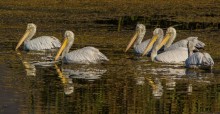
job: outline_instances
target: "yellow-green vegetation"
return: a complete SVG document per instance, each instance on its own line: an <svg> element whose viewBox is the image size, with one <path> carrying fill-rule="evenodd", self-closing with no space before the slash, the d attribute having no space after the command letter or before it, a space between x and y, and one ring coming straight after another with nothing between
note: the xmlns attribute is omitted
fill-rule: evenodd
<svg viewBox="0 0 220 114"><path fill-rule="evenodd" d="M1 10L8 9L17 10L17 13L24 14L27 10L40 11L43 13L55 13L53 12L60 13L67 13L71 14L69 16L64 15L62 16L69 17L74 16L73 20L78 19L86 19L91 20L102 17L106 17L129 16L139 16L150 17L153 15L159 15L169 17L176 21L189 22L206 22L219 23L220 19L219 20L220 11L219 13L220 7L220 0L137 0L133 1L121 0L120 1L114 0L101 0L103 1L95 0L86 0L82 1L66 0L51 0L47 1L43 0L4 0L0 2ZM5 13L1 11L1 16ZM7 14L10 12L4 12ZM55 18L60 18L59 16Z"/></svg>

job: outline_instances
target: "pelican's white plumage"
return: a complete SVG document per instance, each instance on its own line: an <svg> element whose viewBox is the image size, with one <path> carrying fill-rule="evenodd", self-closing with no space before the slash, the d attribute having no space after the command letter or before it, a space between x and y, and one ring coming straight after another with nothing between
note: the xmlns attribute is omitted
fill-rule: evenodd
<svg viewBox="0 0 220 114"><path fill-rule="evenodd" d="M108 58L97 49L93 47L83 47L85 48L78 49L66 54L63 59L64 62L69 63L75 63L79 64L84 63L82 64L97 63L101 61L105 61L104 60L108 61Z"/></svg>
<svg viewBox="0 0 220 114"><path fill-rule="evenodd" d="M137 24L135 34L131 39L125 51L125 52L130 48L133 43L134 43L134 46L133 47L136 53L141 54L143 53L150 40L151 39L148 39L142 42L143 39L146 32L146 30L145 25L141 24Z"/></svg>
<svg viewBox="0 0 220 114"><path fill-rule="evenodd" d="M199 52L197 52L193 54L186 60L185 64L187 68L205 68L212 69L213 65L214 67L214 62L211 56L210 55L210 54L203 52L205 53Z"/></svg>
<svg viewBox="0 0 220 114"><path fill-rule="evenodd" d="M174 43L173 42L176 38L177 35L176 30L176 29L172 27L169 27L166 32L166 34L163 40L162 42L161 40L161 44L159 48L158 46L159 50L164 44L164 51L167 51L179 48L180 47L187 48L187 45L188 41L192 41L195 45L195 47L200 48L204 48L205 44L197 39L199 38L197 37L189 37L185 39L183 39Z"/></svg>
<svg viewBox="0 0 220 114"><path fill-rule="evenodd" d="M157 55L158 50L162 47L163 43L160 43L164 41L163 37L163 33L161 28L156 28L153 33L154 36L158 36L154 38L156 39L152 39L146 48L143 54L144 55L147 49L148 51L150 46L150 45L154 45L153 46L151 53L151 59L152 61L156 61L165 63L178 64L183 64L188 57L188 49L183 47L179 47L172 50L166 51L162 53L158 54Z"/></svg>
<svg viewBox="0 0 220 114"><path fill-rule="evenodd" d="M85 64L96 63L104 61L108 61L109 59L97 49L93 47L83 47L85 48L75 50L71 52L69 52L69 50L71 47L74 41L74 33L71 31L66 31L64 37L64 41L62 45L55 58L56 61L62 52L61 60L62 59L64 63L68 63Z"/></svg>
<svg viewBox="0 0 220 114"><path fill-rule="evenodd" d="M61 45L60 41L56 38L52 36L43 36L36 38L32 40L25 42L24 43L24 49L27 50L41 50L48 49L59 48Z"/></svg>
<svg viewBox="0 0 220 114"><path fill-rule="evenodd" d="M165 63L179 64L183 64L188 57L188 42L190 41L192 45L192 49L195 49L195 47L199 48L203 48L205 45L204 43L198 40L198 37L189 37L185 39L179 41L173 44L172 43L176 37L176 31L173 27L169 27L166 32L166 34L164 38L163 39L163 34L162 29L157 28L154 32L153 31L154 36L158 36L156 41L155 39L150 41L143 54L144 56L148 50L149 52L151 46L149 45L153 45L153 47L151 53L151 57L152 61L157 61ZM158 53L158 49L159 51L163 45L164 47L164 52L159 54L156 53Z"/></svg>
<svg viewBox="0 0 220 114"><path fill-rule="evenodd" d="M198 37L188 37L188 38L181 40L177 42L176 42L170 46L166 48L164 48L164 51L172 50L178 48L178 47L182 47L187 48L187 44L190 40L191 41L195 44L195 47L200 48L204 48L205 46L206 45L202 42L198 40Z"/></svg>
<svg viewBox="0 0 220 114"><path fill-rule="evenodd" d="M167 51L166 51L157 55L154 59L154 61L157 61L165 63L178 64L183 64L184 62L188 57L188 52L187 48L180 47L175 49Z"/></svg>
<svg viewBox="0 0 220 114"><path fill-rule="evenodd" d="M214 62L211 56L209 56L211 55L205 52L199 52L193 53L193 51L192 47L193 43L192 44L190 40L188 43L188 51L189 55L188 53L189 56L185 62L186 67L189 68L197 68L208 69L212 69L213 65L214 67Z"/></svg>
<svg viewBox="0 0 220 114"><path fill-rule="evenodd" d="M44 36L38 37L32 40L31 40L33 36L34 36L36 32L36 28L37 28L35 24L31 23L30 22L27 26L27 28L25 33L18 43L16 47L16 51L24 41L24 50L43 50L48 49L59 48L61 45L60 41L56 38L53 36Z"/></svg>

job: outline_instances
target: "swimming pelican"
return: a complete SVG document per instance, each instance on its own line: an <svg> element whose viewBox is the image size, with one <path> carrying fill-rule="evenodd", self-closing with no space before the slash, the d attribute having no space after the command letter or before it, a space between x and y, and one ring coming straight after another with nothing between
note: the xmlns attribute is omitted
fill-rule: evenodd
<svg viewBox="0 0 220 114"><path fill-rule="evenodd" d="M143 39L146 32L146 30L145 25L141 24L137 24L135 33L133 37L131 39L128 45L127 46L127 47L125 51L126 53L128 50L132 45L134 42L134 46L133 46L136 53L142 54L144 51L144 50L148 44L150 40L151 39L146 40L142 42Z"/></svg>
<svg viewBox="0 0 220 114"><path fill-rule="evenodd" d="M188 55L189 55L185 62L186 67L189 68L198 68L211 70L214 65L214 62L211 56L209 56L211 55L205 52L199 52L193 53L193 44L190 40L188 43Z"/></svg>
<svg viewBox="0 0 220 114"><path fill-rule="evenodd" d="M153 44L153 46L151 54L151 59L152 61L156 61L166 63L170 63L179 64L179 63L183 64L188 57L188 49L183 47L179 47L175 49L163 52L164 53L157 54L157 52L163 44L161 43L163 38L163 34L162 29L159 28L155 29L153 33L154 37L155 38L152 38L150 42L147 46L143 54L144 56L148 50L149 51Z"/></svg>
<svg viewBox="0 0 220 114"><path fill-rule="evenodd" d="M175 28L171 27L169 27L166 32L166 34L162 42L161 43L160 47L157 47L160 49L163 45L164 47L164 51L172 50L177 48L182 47L187 48L187 42L189 41L193 41L193 42L195 45L195 47L200 48L204 48L205 44L197 39L199 38L197 37L189 37L185 39L178 41L173 44L172 44L175 39L177 35Z"/></svg>
<svg viewBox="0 0 220 114"><path fill-rule="evenodd" d="M71 47L74 41L74 33L71 31L66 31L64 36L64 40L62 45L59 50L55 58L55 62L59 57L62 52L61 59L62 59L64 63L73 63L82 64L97 63L103 61L108 61L109 59L97 49L93 47L83 47L85 48L75 50L71 52L69 52L69 50Z"/></svg>
<svg viewBox="0 0 220 114"><path fill-rule="evenodd" d="M41 50L48 49L59 48L61 45L60 41L56 38L52 36L44 36L38 37L32 40L31 40L33 36L34 36L36 32L36 28L37 28L35 24L31 23L30 22L27 26L26 32L25 33L18 43L15 49L16 50L20 47L23 42L24 42L24 50Z"/></svg>

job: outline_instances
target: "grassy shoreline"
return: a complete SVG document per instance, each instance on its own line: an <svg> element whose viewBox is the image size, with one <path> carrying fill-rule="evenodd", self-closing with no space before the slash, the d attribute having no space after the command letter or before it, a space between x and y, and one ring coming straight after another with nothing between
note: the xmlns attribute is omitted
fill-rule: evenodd
<svg viewBox="0 0 220 114"><path fill-rule="evenodd" d="M49 13L54 13L52 12L61 13L68 13L73 17L73 20L86 19L91 20L99 18L113 18L123 16L134 16L153 17L154 15L158 15L164 18L179 22L187 22L185 23L194 22L199 22L220 23L220 1L214 0L170 0L166 1L162 0L151 0L143 1L139 0L135 1L129 1L123 0L119 1L113 0L112 1L104 0L100 1L96 0L89 1L91 0L80 1L68 0L52 0L48 1L42 0L32 0L28 1L24 0L4 0L0 2L0 17L5 9L10 10L16 10L25 13L25 10L30 10L38 12Z"/></svg>

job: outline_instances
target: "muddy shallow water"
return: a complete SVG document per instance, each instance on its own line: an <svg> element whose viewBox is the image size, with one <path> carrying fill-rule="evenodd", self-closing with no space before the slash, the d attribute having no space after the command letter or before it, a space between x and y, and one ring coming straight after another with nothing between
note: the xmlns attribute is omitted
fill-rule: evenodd
<svg viewBox="0 0 220 114"><path fill-rule="evenodd" d="M192 113L220 113L220 54L219 50L220 46L220 40L218 22L218 14L213 16L217 19L212 19L201 22L195 19L190 22L183 21L181 16L175 13L171 12L170 16L163 18L163 14L157 15L151 18L147 15L131 16L137 13L139 9L132 8L134 12L127 13L118 10L114 8L121 3L111 6L108 4L113 4L113 2L100 2L100 4L87 2L72 4L67 4L58 5L62 2L58 0L53 3L48 2L48 6L36 3L36 0L32 0L35 5L29 7L29 2L25 3L21 3L6 1L1 1L0 12L1 21L0 30L0 74L1 72L0 81L0 113L80 113L112 113L116 114L133 113L141 114L148 113L183 113L187 114ZM141 57L135 54L131 48L128 53L124 53L126 46L133 34L137 23L144 23L147 28L145 39L152 38L152 31L157 27L161 27L165 31L167 27L174 26L177 30L177 37L175 41L191 36L198 36L206 45L205 51L209 52L215 61L215 65L213 71L207 71L187 69L180 65L171 65L151 62L149 57ZM51 60L55 53L50 51L44 52L28 52L22 51L16 52L14 49L19 39L25 32L26 26L30 21L37 25L37 32L35 36L48 35L52 35L58 37L61 41L65 30L72 30L76 37L72 50L88 46L93 46L100 49L111 61L95 65L67 65L59 63L53 63ZM119 8L126 8L130 5L143 3L142 2L126 3ZM213 7L209 4L195 5L195 7ZM188 2L181 7L188 7ZM103 3L108 5L102 9ZM164 10L164 16L169 11ZM152 11L157 13L158 8ZM150 8L155 8L152 4ZM146 8L143 12L147 13ZM85 4L85 7L79 7ZM200 12L195 14L204 14ZM194 15L191 11L189 14ZM208 14L207 18L211 18ZM214 9L213 13L216 13Z"/></svg>

